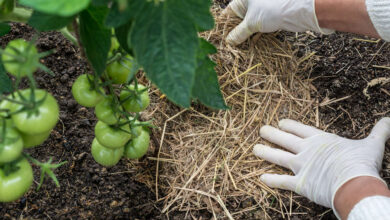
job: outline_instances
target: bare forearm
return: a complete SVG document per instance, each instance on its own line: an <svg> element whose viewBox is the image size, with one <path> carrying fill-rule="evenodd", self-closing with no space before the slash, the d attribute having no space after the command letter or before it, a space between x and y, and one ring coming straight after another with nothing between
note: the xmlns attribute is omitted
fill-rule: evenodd
<svg viewBox="0 0 390 220"><path fill-rule="evenodd" d="M377 38L381 38L380 37L373 25L366 9L365 0L315 0L315 9L320 28L326 28L333 29L338 31L347 32L365 35Z"/></svg>
<svg viewBox="0 0 390 220"><path fill-rule="evenodd" d="M334 204L337 211L340 216L343 220L347 220L348 216L352 209L358 202L367 197L380 195L382 196L386 196L390 197L390 191L384 183L378 179L373 177L358 177L349 181L342 186L337 192L334 199Z"/></svg>

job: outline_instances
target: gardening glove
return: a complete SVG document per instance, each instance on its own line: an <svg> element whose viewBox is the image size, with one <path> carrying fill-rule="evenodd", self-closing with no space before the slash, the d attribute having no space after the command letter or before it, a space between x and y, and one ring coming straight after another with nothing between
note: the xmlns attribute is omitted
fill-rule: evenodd
<svg viewBox="0 0 390 220"><path fill-rule="evenodd" d="M315 12L315 0L233 0L224 11L223 14L234 14L243 19L241 23L230 32L227 38L228 43L235 45L239 44L246 40L251 34L258 32L274 32L280 30L295 32L301 32L310 30L326 34L330 34L335 31L319 27L318 21Z"/></svg>
<svg viewBox="0 0 390 220"><path fill-rule="evenodd" d="M263 126L260 131L261 137L288 150L289 152L259 144L254 147L253 151L256 156L268 161L292 170L296 176L272 174L263 174L260 178L264 183L270 187L274 187L293 191L308 198L318 204L328 207L332 207L337 216L333 203L336 192L346 182L356 177L363 176L369 176L377 178L386 183L380 178L379 173L382 162L386 140L390 138L390 118L382 118L374 127L371 133L367 138L360 140L353 140L344 138L292 120L286 119L280 121L279 126L281 130L270 126Z"/></svg>

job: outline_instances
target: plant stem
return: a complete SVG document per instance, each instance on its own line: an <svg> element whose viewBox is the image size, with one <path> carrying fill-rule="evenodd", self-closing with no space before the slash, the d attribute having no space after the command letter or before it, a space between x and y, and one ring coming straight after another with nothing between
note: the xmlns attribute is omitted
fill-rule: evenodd
<svg viewBox="0 0 390 220"><path fill-rule="evenodd" d="M71 34L67 28L68 27L65 27L60 30L60 31L64 37L68 39L70 41L76 46L78 46L79 45L77 40L76 37L75 37Z"/></svg>
<svg viewBox="0 0 390 220"><path fill-rule="evenodd" d="M14 22L27 23L32 14L32 11L28 9L22 8L14 8L13 12L4 15L0 15L0 22Z"/></svg>

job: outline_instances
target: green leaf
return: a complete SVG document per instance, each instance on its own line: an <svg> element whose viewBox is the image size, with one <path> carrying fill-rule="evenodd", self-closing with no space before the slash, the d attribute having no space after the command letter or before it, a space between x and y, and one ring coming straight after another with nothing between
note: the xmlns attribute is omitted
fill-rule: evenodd
<svg viewBox="0 0 390 220"><path fill-rule="evenodd" d="M112 2L109 0L92 0L92 4L95 6L107 6L109 2Z"/></svg>
<svg viewBox="0 0 390 220"><path fill-rule="evenodd" d="M6 72L2 63L1 61L0 64L0 95L4 93L7 93L12 92L12 82L11 80L6 73Z"/></svg>
<svg viewBox="0 0 390 220"><path fill-rule="evenodd" d="M111 30L103 25L104 19L108 11L107 7L97 7L91 6L86 10L80 13L80 36L82 44L84 47L87 57L91 63L97 75L100 76L105 69L109 50L111 45Z"/></svg>
<svg viewBox="0 0 390 220"><path fill-rule="evenodd" d="M64 27L73 20L73 16L69 17L65 17L54 15L52 15L36 11L34 11L28 22L29 25L40 31L45 31L56 30L60 29Z"/></svg>
<svg viewBox="0 0 390 220"><path fill-rule="evenodd" d="M9 33L9 32L11 29L10 25L6 23L0 23L0 36L2 36L8 33Z"/></svg>
<svg viewBox="0 0 390 220"><path fill-rule="evenodd" d="M106 19L105 24L106 26L111 27L118 27L128 22L133 15L132 14L131 8L128 6L125 10L121 11L120 12L118 2L115 1L112 6Z"/></svg>
<svg viewBox="0 0 390 220"><path fill-rule="evenodd" d="M105 23L106 26L111 27L118 28L116 27L122 26L127 23L130 19L134 19L139 13L143 13L147 10L145 2L137 0L138 1L131 0L125 0L125 2L127 1L127 7L121 10L120 8L120 4L116 1L113 3L107 16ZM153 3L148 3L151 4Z"/></svg>
<svg viewBox="0 0 390 220"><path fill-rule="evenodd" d="M137 15L131 33L129 37L134 50L135 56L138 62L144 69L150 80L157 85L162 92L166 94L169 99L180 106L189 107L190 103L192 88L194 82L196 65L196 52L199 43L195 26L192 20L187 18L188 9L183 0L166 0L157 4L153 2L139 1L144 3L143 11Z"/></svg>
<svg viewBox="0 0 390 220"><path fill-rule="evenodd" d="M183 2L188 6L185 6L189 9L188 11L188 15L194 22L197 26L198 27L198 31L203 31L211 29L214 27L214 19L212 15L211 16L210 8L212 3L211 0L184 0Z"/></svg>
<svg viewBox="0 0 390 220"><path fill-rule="evenodd" d="M133 55L133 52L131 48L131 43L129 39L129 36L130 32L133 22L129 22L115 29L115 34L118 41L120 45L125 51L131 55Z"/></svg>
<svg viewBox="0 0 390 220"><path fill-rule="evenodd" d="M19 4L33 8L35 10L45 13L55 15L66 17L72 16L87 8L90 3L91 0L19 0Z"/></svg>
<svg viewBox="0 0 390 220"><path fill-rule="evenodd" d="M216 48L211 44L204 39L200 39L200 46L198 52L197 61L198 65L196 71L194 87L192 89L192 97L199 100L203 104L209 107L216 109L229 109L226 105L222 94L220 90L217 74L214 68L215 64L208 56L208 54L216 52Z"/></svg>

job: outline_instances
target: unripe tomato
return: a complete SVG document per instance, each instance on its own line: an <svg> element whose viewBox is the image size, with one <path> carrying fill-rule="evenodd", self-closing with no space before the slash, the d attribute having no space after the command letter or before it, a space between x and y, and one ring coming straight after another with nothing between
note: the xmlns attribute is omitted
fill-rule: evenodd
<svg viewBox="0 0 390 220"><path fill-rule="evenodd" d="M10 202L16 200L22 196L26 193L32 184L33 178L33 172L31 166L27 160L24 158L17 162L16 161L16 166L20 168L6 176L4 170L0 168L0 202Z"/></svg>
<svg viewBox="0 0 390 220"><path fill-rule="evenodd" d="M90 82L87 77L89 76L87 74L83 74L78 77L75 81L72 86L72 94L75 100L81 105L87 107L94 107L103 99L103 95L93 88Z"/></svg>
<svg viewBox="0 0 390 220"><path fill-rule="evenodd" d="M124 147L113 149L105 147L99 143L96 137L93 141L91 148L92 155L95 161L101 165L109 167L117 164L123 155L124 149Z"/></svg>
<svg viewBox="0 0 390 220"><path fill-rule="evenodd" d="M117 123L120 116L119 112L114 112L113 100L110 96L105 98L95 106L95 113L98 119L103 122L109 125L112 125Z"/></svg>
<svg viewBox="0 0 390 220"><path fill-rule="evenodd" d="M39 101L45 98L43 102L39 104L33 109L27 109L12 115L12 119L16 128L22 132L28 134L40 134L45 133L53 129L58 121L59 115L59 107L54 97L49 93L43 90L37 89L35 92L35 100ZM28 100L31 94L31 89L21 90L20 94ZM21 109L23 106L19 104L13 103L12 107L15 112ZM22 100L17 93L15 98L20 101Z"/></svg>
<svg viewBox="0 0 390 220"><path fill-rule="evenodd" d="M29 43L22 39L17 39L10 41L4 50L2 54L2 60L5 68L7 72L17 77L23 77L28 75L32 75L37 69L37 64L39 63L39 59L37 55L38 53L36 48L34 45L30 45ZM15 56L18 56L20 60L15 60Z"/></svg>
<svg viewBox="0 0 390 220"><path fill-rule="evenodd" d="M108 148L113 148L111 149L119 148L123 147L131 138L131 136L130 129L128 124L122 126L121 129L112 127L109 125L101 121L98 121L95 127L95 134L96 138L99 142L99 143Z"/></svg>
<svg viewBox="0 0 390 220"><path fill-rule="evenodd" d="M130 159L138 159L145 155L147 152L149 147L150 137L149 132L143 129L142 130L140 134L140 135L134 138L129 142L126 144L125 149L124 156Z"/></svg>
<svg viewBox="0 0 390 220"><path fill-rule="evenodd" d="M7 126L6 128L4 140L0 140L0 163L6 163L11 162L20 157L21 153L23 149L23 142L20 135L17 131L16 129ZM0 135L3 131L3 129L1 126L0 129Z"/></svg>
<svg viewBox="0 0 390 220"><path fill-rule="evenodd" d="M20 133L21 136L23 141L24 148L30 148L41 145L43 143L47 140L51 133L51 130L48 131L40 134L28 134L21 132Z"/></svg>
<svg viewBox="0 0 390 220"><path fill-rule="evenodd" d="M0 116L2 117L6 117L7 115L7 110L8 112L11 111L12 102L11 104L11 102L7 100L4 100L0 102ZM12 96L6 96L9 98Z"/></svg>
<svg viewBox="0 0 390 220"><path fill-rule="evenodd" d="M128 55L126 55L126 59L122 59L109 64L107 67L107 73L113 83L118 84L122 84L126 83L131 72L132 64L133 66L132 57Z"/></svg>
<svg viewBox="0 0 390 220"><path fill-rule="evenodd" d="M137 96L135 96L133 92L129 92L131 91L135 91L134 85L129 85L128 88L130 91L123 90L120 94L120 100L123 101L123 105L126 111L133 112L138 112L142 111L146 109L150 103L150 99L148 93L148 91L146 90ZM146 87L140 84L138 84L138 91L144 90Z"/></svg>

